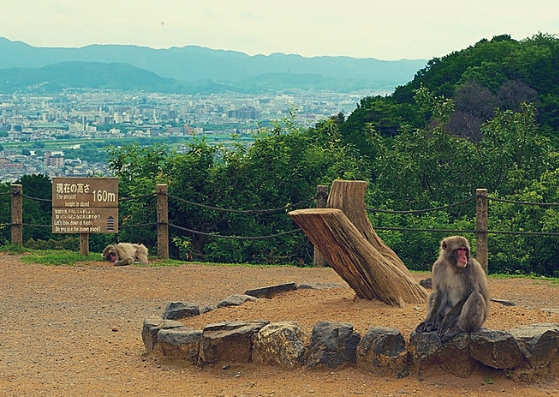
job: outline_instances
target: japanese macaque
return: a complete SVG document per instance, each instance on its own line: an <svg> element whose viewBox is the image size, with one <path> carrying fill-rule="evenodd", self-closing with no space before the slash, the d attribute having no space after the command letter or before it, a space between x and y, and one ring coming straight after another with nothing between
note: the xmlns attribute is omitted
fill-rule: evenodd
<svg viewBox="0 0 559 397"><path fill-rule="evenodd" d="M142 264L148 264L148 249L143 244L117 243L119 244L109 245L104 249L102 254L104 259L114 263L115 266L126 266L138 261Z"/></svg>
<svg viewBox="0 0 559 397"><path fill-rule="evenodd" d="M433 293L429 297L427 305L427 318L416 328L416 332L426 332L437 331L443 342L448 341L461 332L474 332L481 328L489 313L489 304L490 300L485 273L479 262L470 256L470 246L466 238L459 236L453 236L442 239L439 256L432 268Z"/></svg>

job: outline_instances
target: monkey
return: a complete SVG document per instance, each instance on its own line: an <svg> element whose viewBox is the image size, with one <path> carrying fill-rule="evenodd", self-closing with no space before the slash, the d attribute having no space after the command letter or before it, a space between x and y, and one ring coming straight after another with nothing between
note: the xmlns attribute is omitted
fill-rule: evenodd
<svg viewBox="0 0 559 397"><path fill-rule="evenodd" d="M142 244L120 243L112 245L108 245L103 251L102 255L104 259L114 263L115 266L124 266L132 264L137 260L142 264L148 264L148 249Z"/></svg>
<svg viewBox="0 0 559 397"><path fill-rule="evenodd" d="M449 341L455 336L462 332L474 332L480 329L488 316L490 299L485 272L478 261L470 256L471 249L468 240L461 236L450 236L441 240L439 256L432 268L433 293L429 297L427 304L427 315L425 320L416 327L416 332L429 332L436 331L443 342Z"/></svg>

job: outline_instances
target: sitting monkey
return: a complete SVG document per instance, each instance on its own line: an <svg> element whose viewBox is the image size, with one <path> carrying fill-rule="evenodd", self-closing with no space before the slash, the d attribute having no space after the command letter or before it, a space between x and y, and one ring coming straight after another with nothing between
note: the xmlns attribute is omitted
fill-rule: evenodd
<svg viewBox="0 0 559 397"><path fill-rule="evenodd" d="M450 236L441 241L439 257L432 267L432 279L434 292L430 296L427 306L427 318L416 328L416 332L427 332L436 331L444 342L448 341L461 332L473 332L479 330L488 316L490 299L485 272L477 260L472 257L469 243L467 239L461 236Z"/></svg>
<svg viewBox="0 0 559 397"><path fill-rule="evenodd" d="M148 250L143 244L117 243L119 244L109 245L104 249L102 254L104 259L108 260L114 263L115 266L126 266L138 261L142 264L148 264Z"/></svg>

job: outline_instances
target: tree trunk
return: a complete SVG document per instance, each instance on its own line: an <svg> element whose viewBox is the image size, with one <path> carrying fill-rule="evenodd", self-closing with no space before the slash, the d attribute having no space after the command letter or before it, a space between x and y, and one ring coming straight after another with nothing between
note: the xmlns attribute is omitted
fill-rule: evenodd
<svg viewBox="0 0 559 397"><path fill-rule="evenodd" d="M395 252L384 243L374 230L368 216L365 205L365 194L367 186L367 181L357 181L335 180L332 185L328 198L326 208L336 208L340 209L363 235L372 246L377 249L386 260L396 266L403 272L411 276L411 274L409 270Z"/></svg>
<svg viewBox="0 0 559 397"><path fill-rule="evenodd" d="M363 235L340 209L329 208L300 209L288 213L291 219L298 224L333 269L344 279L360 298L373 299L378 299L388 304L402 307L407 303L423 303L427 297L426 291L409 275L409 271L404 271L384 257Z"/></svg>

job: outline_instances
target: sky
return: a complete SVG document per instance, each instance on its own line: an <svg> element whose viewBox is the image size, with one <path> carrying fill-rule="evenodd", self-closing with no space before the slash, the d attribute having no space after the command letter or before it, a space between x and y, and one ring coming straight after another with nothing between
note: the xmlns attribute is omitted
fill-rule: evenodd
<svg viewBox="0 0 559 397"><path fill-rule="evenodd" d="M517 2L509 0L299 0L74 0L0 0L0 36L13 41L21 41L36 47L81 47L93 44L116 44L135 45L161 49L194 45L216 49L239 51L250 55L278 53L297 54L307 57L324 56L343 56L389 60L412 59L431 59L464 49L485 38L490 39L496 35L509 34L513 39L521 40L539 33L559 35L559 3L555 0L536 0Z"/></svg>

